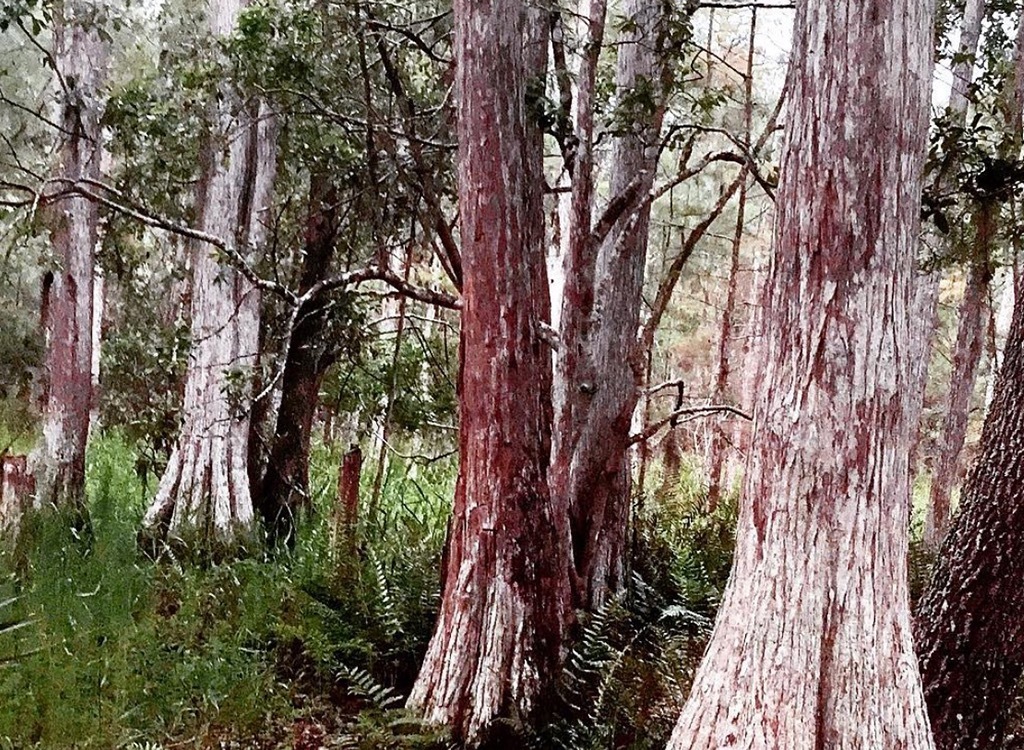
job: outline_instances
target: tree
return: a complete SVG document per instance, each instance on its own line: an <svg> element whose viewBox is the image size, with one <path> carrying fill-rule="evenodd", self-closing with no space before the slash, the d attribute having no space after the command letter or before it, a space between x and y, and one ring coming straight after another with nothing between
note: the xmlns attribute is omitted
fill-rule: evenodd
<svg viewBox="0 0 1024 750"><path fill-rule="evenodd" d="M327 299L320 295L311 298L297 314L298 321L291 335L281 377L281 397L265 475L262 480L257 503L266 526L270 542L294 542L295 518L300 509L308 506L309 492L308 467L313 420L319 399L319 389L325 373L335 358L326 340ZM305 242L298 292L303 296L328 275L338 228L338 190L321 170L311 176Z"/></svg>
<svg viewBox="0 0 1024 750"><path fill-rule="evenodd" d="M74 509L78 513L84 512L85 455L92 403L93 292L96 247L99 240L99 212L97 204L80 196L69 196L50 205L51 243L57 264L46 277L43 305L46 334L46 372L42 440L33 461L38 504ZM105 79L109 50L95 16L98 8L89 3L70 0L54 5L54 51L52 59L61 92L59 181L99 180L102 140L100 123L103 111L101 92Z"/></svg>
<svg viewBox="0 0 1024 750"><path fill-rule="evenodd" d="M276 166L276 121L267 103L244 98L229 81L224 81L209 114L211 129L203 145L198 196L200 232L223 241L227 259L217 257L205 241L192 241L193 291L191 309L191 348L180 432L177 443L143 523L146 535L181 537L215 549L232 546L252 532L254 517L248 469L251 394L251 380L257 359L260 312L260 290L245 270L253 248L260 245L265 235L265 213L271 197ZM238 0L217 0L209 7L209 25L214 38L224 39L233 32L245 3Z"/></svg>
<svg viewBox="0 0 1024 750"><path fill-rule="evenodd" d="M560 318L560 347L556 362L556 425L551 477L552 494L569 499L578 604L595 609L623 586L631 491L630 428L645 376L646 352L636 343L647 253L652 191L659 156L662 122L673 81L673 64L668 52L674 22L663 3L650 0L629 0L622 8L627 21L618 42L615 81L618 104L610 162L610 200L595 223L594 111L598 60L604 34L606 3L592 2L577 105L568 252L564 264L565 287Z"/></svg>
<svg viewBox="0 0 1024 750"><path fill-rule="evenodd" d="M984 424L979 455L962 488L960 508L941 547L932 576L916 615L915 628L927 702L937 745L941 750L1000 747L1006 732L1010 708L1024 670L1021 624L1024 620L1024 569L1024 523L1020 493L1024 438L1024 304L1018 286L1014 312L992 402ZM1024 22L1019 23L1012 100L1011 141L1017 154L1021 144L1020 114L1024 97Z"/></svg>
<svg viewBox="0 0 1024 750"><path fill-rule="evenodd" d="M932 743L911 641L907 583L908 446L911 434L906 391L913 372L907 315L918 235L935 6L915 0L861 3L848 0L802 0L797 3L789 81L790 101L777 210L774 254L765 290L756 430L739 522L735 562L711 641L669 745L673 748L761 747L930 748Z"/></svg>
<svg viewBox="0 0 1024 750"><path fill-rule="evenodd" d="M460 388L460 470L444 565L443 595L438 621L408 704L431 722L447 724L470 745L511 746L502 731L542 714L560 661L564 634L571 612L567 515L564 504L550 496L546 486L551 424L551 355L542 326L549 313L543 225L542 136L527 107L527 82L543 73L547 50L545 14L517 0L482 3L460 0L455 4L455 36L459 197L463 285Z"/></svg>

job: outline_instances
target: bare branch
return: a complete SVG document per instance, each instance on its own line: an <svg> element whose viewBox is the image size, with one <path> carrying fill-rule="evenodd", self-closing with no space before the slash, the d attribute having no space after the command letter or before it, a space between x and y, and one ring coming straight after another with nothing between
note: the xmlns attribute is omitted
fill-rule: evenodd
<svg viewBox="0 0 1024 750"><path fill-rule="evenodd" d="M693 419L713 416L717 414L729 414L751 422L753 417L749 414L735 407L727 405L710 405L701 407L689 407L675 410L672 414L650 425L641 432L630 436L628 444L632 445L649 440L656 435L666 426L684 423Z"/></svg>

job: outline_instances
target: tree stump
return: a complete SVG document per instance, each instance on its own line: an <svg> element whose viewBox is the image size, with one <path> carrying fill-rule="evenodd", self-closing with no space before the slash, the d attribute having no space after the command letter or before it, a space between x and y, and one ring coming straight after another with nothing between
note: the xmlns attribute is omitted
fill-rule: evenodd
<svg viewBox="0 0 1024 750"><path fill-rule="evenodd" d="M33 476L29 470L27 456L23 455L2 455L0 459L0 536L16 536L19 530L22 517L29 506L35 490L35 484Z"/></svg>

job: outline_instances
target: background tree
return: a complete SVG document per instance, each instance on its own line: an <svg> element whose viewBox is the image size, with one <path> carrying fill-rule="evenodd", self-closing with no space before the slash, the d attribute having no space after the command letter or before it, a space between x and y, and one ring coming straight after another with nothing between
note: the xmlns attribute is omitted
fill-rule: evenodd
<svg viewBox="0 0 1024 750"><path fill-rule="evenodd" d="M202 540L202 545L230 545L253 532L254 512L248 471L250 383L257 359L260 318L260 293L256 284L241 270L225 263L212 252L209 242L195 239L192 250L193 278L191 316L192 347L186 381L180 436L143 523L149 533ZM199 231L224 243L223 250L244 264L266 236L266 210L271 196L276 166L276 121L269 107L258 100L245 99L228 81L221 88L219 102L210 108L210 132L202 150L199 207ZM244 4L238 0L217 0L209 9L210 34L222 39L234 31Z"/></svg>
<svg viewBox="0 0 1024 750"><path fill-rule="evenodd" d="M471 746L507 747L517 724L532 722L546 708L560 661L571 603L566 505L548 494L547 471L551 424L551 354L541 328L550 308L545 267L541 132L527 110L527 86L530 79L543 73L547 56L546 15L516 0L501 0L489 5L459 1L455 7L455 36L460 227L463 280L463 308L460 347L460 470L446 553L443 596L437 623L409 704L431 722L446 724Z"/></svg>
<svg viewBox="0 0 1024 750"><path fill-rule="evenodd" d="M56 265L44 278L43 323L46 333L46 383L44 397L42 441L34 457L37 504L73 508L78 514L84 511L85 456L92 402L93 294L96 249L99 241L99 207L85 197L72 197L53 204L50 209L51 239ZM103 93L109 51L100 29L103 6L69 0L53 6L54 51L51 60L61 91L59 181L97 180L101 177Z"/></svg>
<svg viewBox="0 0 1024 750"><path fill-rule="evenodd" d="M980 453L963 487L961 505L938 555L932 578L918 608L915 626L927 701L938 748L1001 747L1010 721L1010 705L1024 669L1024 652L1018 647L1021 616L1019 591L1022 534L1019 495L1024 420L1020 408L1021 369L1024 365L1024 308L1018 286L1015 308L992 404L985 421ZM1019 23L1014 72L1009 85L1012 113L1005 151L1019 159L1021 144L1020 120L1024 102L1024 23Z"/></svg>
<svg viewBox="0 0 1024 750"><path fill-rule="evenodd" d="M908 470L906 448L911 438L905 391L912 373L907 318L919 218L931 56L933 11L929 3L899 2L865 8L846 2L807 0L798 3L790 71L790 102L779 193L774 255L764 295L764 331L757 422L740 520L734 566L710 644L670 743L675 748L841 745L845 747L932 747L919 676L913 660L906 578Z"/></svg>

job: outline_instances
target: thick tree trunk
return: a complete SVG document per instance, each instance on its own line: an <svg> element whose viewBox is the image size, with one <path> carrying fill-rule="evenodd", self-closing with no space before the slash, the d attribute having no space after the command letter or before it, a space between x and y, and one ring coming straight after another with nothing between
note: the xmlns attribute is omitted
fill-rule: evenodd
<svg viewBox="0 0 1024 750"><path fill-rule="evenodd" d="M992 402L987 412L978 459L971 469L962 490L960 508L938 553L931 581L919 605L915 626L925 692L937 747L941 750L962 750L1001 747L1024 669L1024 526L1022 490L1024 471L1024 301L1018 285L1014 310ZM1016 150L1021 142L1020 112L1024 94L1024 18L1022 14L1017 40L1010 124Z"/></svg>
<svg viewBox="0 0 1024 750"><path fill-rule="evenodd" d="M439 618L409 703L429 721L449 725L468 745L518 746L503 734L520 721L529 723L544 711L560 662L564 634L571 614L569 533L564 503L550 499L546 481L551 429L551 358L541 330L550 308L546 278L542 194L542 138L527 115L526 96L528 80L542 73L546 54L546 15L516 0L481 3L457 0L455 7L455 52L457 61L459 205L464 274L460 374L460 467L444 573L444 589Z"/></svg>
<svg viewBox="0 0 1024 750"><path fill-rule="evenodd" d="M578 605L595 609L623 586L631 489L629 434L642 383L646 358L636 344L648 240L650 208L643 200L653 186L662 116L661 97L656 94L653 112L630 133L617 136L612 147L609 190L613 201L625 199L626 206L603 242L595 243L591 234L593 165L582 161L591 157L589 148L581 148L574 172L574 202L565 275L567 281L561 316L561 347L556 366L556 433L551 480L552 493L570 503ZM660 58L664 7L653 0L627 0L622 13L634 22L619 40L615 88L623 98L640 85L653 85L661 92L667 73ZM578 118L581 144L590 141L582 106ZM603 5L595 2L590 11L603 13Z"/></svg>
<svg viewBox="0 0 1024 750"><path fill-rule="evenodd" d="M97 204L77 195L54 203L50 213L52 246L58 264L45 291L44 306L47 330L46 377L42 442L32 459L38 506L70 507L77 513L84 513L85 456L92 402L94 254L99 238ZM106 74L109 51L93 21L89 3L69 0L54 7L54 60L67 89L63 92L61 122L63 141L60 152L60 178L69 181L101 178L101 119L103 106L99 96Z"/></svg>
<svg viewBox="0 0 1024 750"><path fill-rule="evenodd" d="M1017 302L994 398L984 427L979 458L969 473L963 489L959 511L942 546L930 585L920 603L915 625L922 672L936 744L940 750L1000 748L1024 668L1024 512L1024 359L1024 304Z"/></svg>
<svg viewBox="0 0 1024 750"><path fill-rule="evenodd" d="M669 746L673 748L840 748L855 750L933 747L911 640L907 579L908 455L911 431L906 392L913 371L907 315L917 243L931 63L933 5L919 0L862 3L851 0L798 0L790 72L790 95L773 258L766 290L757 424L739 523L735 563L710 645Z"/></svg>
<svg viewBox="0 0 1024 750"><path fill-rule="evenodd" d="M320 384L334 358L323 343L326 308L326 300L318 298L301 310L289 344L282 375L281 398L267 468L256 502L266 526L269 543L294 543L295 516L309 504L309 458L313 420L319 401ZM311 179L304 252L298 293L303 294L327 276L333 255L337 230L337 192L324 174L315 174Z"/></svg>
<svg viewBox="0 0 1024 750"><path fill-rule="evenodd" d="M260 299L258 288L236 267L220 261L205 244L196 242L192 247L193 279L191 335L192 341L179 438L144 521L144 535L184 540L202 552L225 553L251 536L254 520L248 465L253 370L257 364ZM276 166L276 119L266 106L243 102L240 94L226 84L211 114L213 126L203 151L199 201L201 230L220 238L246 259L265 239L265 212L270 202ZM217 38L232 34L244 0L216 0L210 7L211 30Z"/></svg>
<svg viewBox="0 0 1024 750"><path fill-rule="evenodd" d="M942 435L935 462L930 492L930 502L925 517L924 542L928 549L936 551L945 535L949 520L951 492L959 477L960 456L965 440L978 367L981 359L988 318L988 297L992 271L991 264L986 260L980 260L972 264L959 310L959 321ZM982 206L975 223L977 249L987 257L990 251L995 227L994 206Z"/></svg>
<svg viewBox="0 0 1024 750"><path fill-rule="evenodd" d="M30 506L35 487L34 479L28 468L27 456L6 455L0 454L0 538L9 543L18 535L23 515Z"/></svg>

